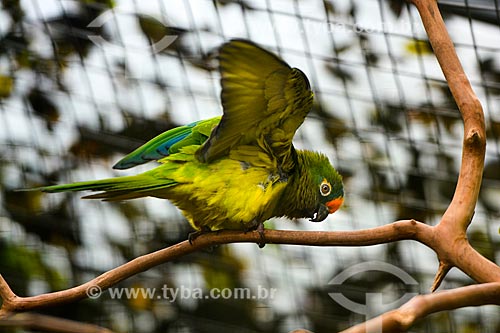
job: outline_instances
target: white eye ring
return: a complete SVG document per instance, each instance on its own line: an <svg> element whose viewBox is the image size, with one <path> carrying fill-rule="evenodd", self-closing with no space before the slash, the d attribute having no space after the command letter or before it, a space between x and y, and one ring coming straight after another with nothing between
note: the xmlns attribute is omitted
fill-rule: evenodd
<svg viewBox="0 0 500 333"><path fill-rule="evenodd" d="M331 186L329 182L325 180L324 179L320 186L320 194L323 196L328 196L331 192Z"/></svg>

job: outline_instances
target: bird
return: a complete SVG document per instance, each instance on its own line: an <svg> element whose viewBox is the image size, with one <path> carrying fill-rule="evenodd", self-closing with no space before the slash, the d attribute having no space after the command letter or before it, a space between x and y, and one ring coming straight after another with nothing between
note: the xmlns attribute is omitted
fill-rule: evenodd
<svg viewBox="0 0 500 333"><path fill-rule="evenodd" d="M114 164L113 169L127 169L152 161L157 161L159 165L145 172L135 175L57 185L44 186L35 189L45 192L59 192L88 190L96 192L82 198L116 201L145 197L155 197L169 200L179 208L195 231L191 234L222 230L258 230L263 238L264 222L274 217L307 218L314 222L320 222L339 209L344 200L344 188L341 176L323 153L296 149L292 142L295 132L301 125L312 108L313 94L309 81L301 70L291 67L279 57L251 41L240 39L231 39L219 48L218 56L221 90L222 115L171 129L155 137Z"/></svg>

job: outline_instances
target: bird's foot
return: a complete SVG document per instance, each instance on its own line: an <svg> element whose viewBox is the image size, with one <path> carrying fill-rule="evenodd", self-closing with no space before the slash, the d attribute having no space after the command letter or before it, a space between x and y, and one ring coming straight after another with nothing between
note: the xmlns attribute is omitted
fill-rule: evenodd
<svg viewBox="0 0 500 333"><path fill-rule="evenodd" d="M259 248L263 248L266 244L266 242L264 234L264 229L265 231L264 224L261 222L260 222L257 227L256 230L259 234L261 239L261 242L257 243L259 247Z"/></svg>
<svg viewBox="0 0 500 333"><path fill-rule="evenodd" d="M244 229L244 233L246 234L248 232L252 231L256 231L259 233L261 240L262 241L257 243L259 247L259 248L263 248L266 244L264 233L264 229L265 230L263 222L257 222L255 219L250 225L249 227L247 224L247 228Z"/></svg>
<svg viewBox="0 0 500 333"><path fill-rule="evenodd" d="M192 244L193 246L193 241L200 236L204 234L206 234L212 232L212 231L209 227L205 226L202 226L200 230L195 231L188 234L188 240L191 246Z"/></svg>

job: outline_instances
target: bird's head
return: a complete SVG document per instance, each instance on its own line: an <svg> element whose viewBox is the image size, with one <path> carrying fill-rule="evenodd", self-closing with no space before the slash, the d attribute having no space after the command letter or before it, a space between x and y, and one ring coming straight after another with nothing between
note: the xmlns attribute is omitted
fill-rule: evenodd
<svg viewBox="0 0 500 333"><path fill-rule="evenodd" d="M343 187L341 179L342 178L336 179L329 178L331 179L323 178L317 186L318 192L318 203L315 210L314 215L309 221L316 222L320 222L324 220L328 215L333 213L338 210L343 203L344 199Z"/></svg>
<svg viewBox="0 0 500 333"><path fill-rule="evenodd" d="M311 189L313 196L315 196L315 202L314 213L310 220L313 222L320 222L324 220L331 214L338 210L343 203L344 199L344 192L342 178L328 160L327 157L321 154L315 154L314 162L310 166L310 179L312 180Z"/></svg>
<svg viewBox="0 0 500 333"><path fill-rule="evenodd" d="M326 219L329 214L333 213L339 209L343 202L344 194L342 179L340 175L330 163L328 159L325 155L319 153L306 150L297 150L297 160L295 172L285 189L275 212L273 216L286 216L290 218L309 218L314 222L320 222Z"/></svg>

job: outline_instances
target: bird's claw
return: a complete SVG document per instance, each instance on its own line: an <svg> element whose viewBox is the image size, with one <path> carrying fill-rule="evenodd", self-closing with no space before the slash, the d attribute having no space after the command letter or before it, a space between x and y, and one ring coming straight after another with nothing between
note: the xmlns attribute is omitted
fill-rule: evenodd
<svg viewBox="0 0 500 333"><path fill-rule="evenodd" d="M260 247L258 248L263 248L266 244L266 242L264 234L264 230L265 230L263 222L257 222L255 219L250 226L244 229L244 233L246 234L248 232L253 231L257 231L259 234L261 241L256 244Z"/></svg>
<svg viewBox="0 0 500 333"><path fill-rule="evenodd" d="M262 241L257 243L259 247L259 248L263 248L266 244L266 241L264 233L265 228L263 223L259 223L256 229L256 230L259 234L261 240Z"/></svg>
<svg viewBox="0 0 500 333"><path fill-rule="evenodd" d="M207 233L212 232L211 229L205 226L204 226L199 230L195 231L188 234L188 240L191 246L192 244L193 246L193 241L200 236Z"/></svg>

